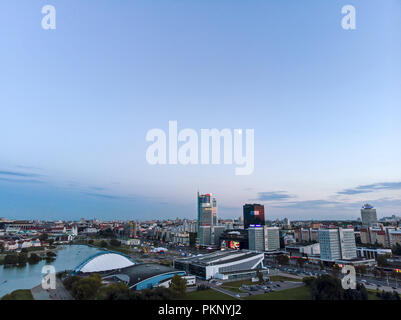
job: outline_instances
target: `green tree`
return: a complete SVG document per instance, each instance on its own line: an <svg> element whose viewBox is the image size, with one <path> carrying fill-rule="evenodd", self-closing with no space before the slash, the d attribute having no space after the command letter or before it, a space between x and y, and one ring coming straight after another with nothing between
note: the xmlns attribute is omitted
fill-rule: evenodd
<svg viewBox="0 0 401 320"><path fill-rule="evenodd" d="M388 255L377 255L376 261L377 261L378 266L382 267L387 266L388 263L387 262Z"/></svg>
<svg viewBox="0 0 401 320"><path fill-rule="evenodd" d="M308 287L312 287L315 279L314 277L304 277L302 280L304 284Z"/></svg>
<svg viewBox="0 0 401 320"><path fill-rule="evenodd" d="M334 265L332 269L332 275L334 278L338 278L338 277L340 273L341 268L337 265Z"/></svg>
<svg viewBox="0 0 401 320"><path fill-rule="evenodd" d="M38 263L41 259L36 253L31 253L28 259L28 261L30 264L34 264Z"/></svg>
<svg viewBox="0 0 401 320"><path fill-rule="evenodd" d="M185 295L187 286L187 282L186 279L185 279L180 276L176 274L175 274L171 280L170 286L169 287L175 292L179 295L181 296Z"/></svg>
<svg viewBox="0 0 401 320"><path fill-rule="evenodd" d="M121 246L121 242L120 241L115 239L111 239L110 241L110 245L116 247L117 247Z"/></svg>
<svg viewBox="0 0 401 320"><path fill-rule="evenodd" d="M7 265L16 265L18 262L18 255L16 254L7 254L4 259L4 264Z"/></svg>
<svg viewBox="0 0 401 320"><path fill-rule="evenodd" d="M114 283L100 289L97 296L99 300L129 300L130 298L130 291L128 287L125 284L121 283Z"/></svg>
<svg viewBox="0 0 401 320"><path fill-rule="evenodd" d="M65 287L68 291L72 291L72 286L75 282L79 281L80 278L77 276L71 276L67 278L63 281L64 288Z"/></svg>
<svg viewBox="0 0 401 320"><path fill-rule="evenodd" d="M91 274L91 275L80 279L72 284L72 293L75 299L78 300L92 300L96 297L101 286L101 276L98 274Z"/></svg>
<svg viewBox="0 0 401 320"><path fill-rule="evenodd" d="M343 296L343 289L340 280L334 277L328 275L324 275L317 278L313 283L312 289L311 291L313 300L342 300Z"/></svg>
<svg viewBox="0 0 401 320"><path fill-rule="evenodd" d="M313 280L305 279L304 281L311 289L312 300L368 300L368 293L365 287L361 284L357 284L356 289L350 289L344 290L342 287L341 282L338 278L328 275L323 275Z"/></svg>
<svg viewBox="0 0 401 320"><path fill-rule="evenodd" d="M18 264L21 265L25 265L27 263L28 259L27 254L24 252L22 252L18 254Z"/></svg>

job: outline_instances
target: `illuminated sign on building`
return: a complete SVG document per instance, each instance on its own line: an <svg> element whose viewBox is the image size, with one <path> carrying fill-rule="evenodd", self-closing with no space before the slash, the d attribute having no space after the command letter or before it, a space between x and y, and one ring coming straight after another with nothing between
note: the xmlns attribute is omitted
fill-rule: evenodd
<svg viewBox="0 0 401 320"><path fill-rule="evenodd" d="M230 241L229 246L231 249L239 250L240 244L238 241Z"/></svg>

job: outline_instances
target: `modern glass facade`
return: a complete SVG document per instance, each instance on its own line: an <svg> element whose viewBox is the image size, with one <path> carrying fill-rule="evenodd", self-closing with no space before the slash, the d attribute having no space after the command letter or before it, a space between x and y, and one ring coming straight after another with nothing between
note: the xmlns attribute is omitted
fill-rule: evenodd
<svg viewBox="0 0 401 320"><path fill-rule="evenodd" d="M198 197L198 217L197 221L198 243L201 245L208 245L213 244L214 240L212 237L213 231L213 226L217 226L217 202L215 198L212 198L212 194L208 194L200 195L198 191L197 199ZM205 230L208 228L200 228L202 227L209 227L209 231ZM209 238L205 238L207 232Z"/></svg>

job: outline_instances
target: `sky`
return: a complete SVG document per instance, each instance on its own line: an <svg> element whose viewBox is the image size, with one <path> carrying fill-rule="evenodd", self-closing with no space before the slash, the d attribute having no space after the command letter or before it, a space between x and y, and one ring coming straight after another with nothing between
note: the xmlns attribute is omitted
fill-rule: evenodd
<svg viewBox="0 0 401 320"><path fill-rule="evenodd" d="M219 217L236 218L242 215L243 203L264 203L267 219L354 219L360 216L360 207L367 201L375 206L379 217L401 213L401 127L401 0L332 1L310 0L191 0L5 0L0 2L0 216L15 219L77 219L81 218L130 219L196 218L196 192L213 193L217 199ZM150 143L145 138L149 129L160 128L168 132L168 120L178 121L178 129L255 129L255 167L252 175L238 176L234 174L235 165L149 165L145 156ZM42 6L51 4L56 8L56 30L42 30ZM341 25L343 6L349 4L356 7L356 30L344 30Z"/></svg>

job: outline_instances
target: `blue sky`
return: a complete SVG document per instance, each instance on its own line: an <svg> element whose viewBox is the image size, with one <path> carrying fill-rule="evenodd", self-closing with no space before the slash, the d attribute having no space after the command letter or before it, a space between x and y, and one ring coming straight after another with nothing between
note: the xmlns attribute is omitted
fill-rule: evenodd
<svg viewBox="0 0 401 320"><path fill-rule="evenodd" d="M0 3L0 216L12 218L37 218L58 219L88 217L107 219L146 219L176 217L196 218L196 191L215 193L218 200L219 215L226 218L240 216L245 202L260 202L266 205L267 218L315 219L356 218L364 201L370 201L377 208L379 216L401 213L401 130L399 124L401 116L401 2L397 0L378 1L264 0L257 1L223 0L145 0L139 1L79 0L7 0ZM147 131L153 128L168 129L168 120L177 120L179 128L255 129L255 170L251 176L234 176L234 166L150 166L144 157L149 144L145 139ZM41 8L48 3L57 9L57 30L46 31L41 28ZM341 28L341 7L347 4L356 6L357 30L347 31Z"/></svg>

